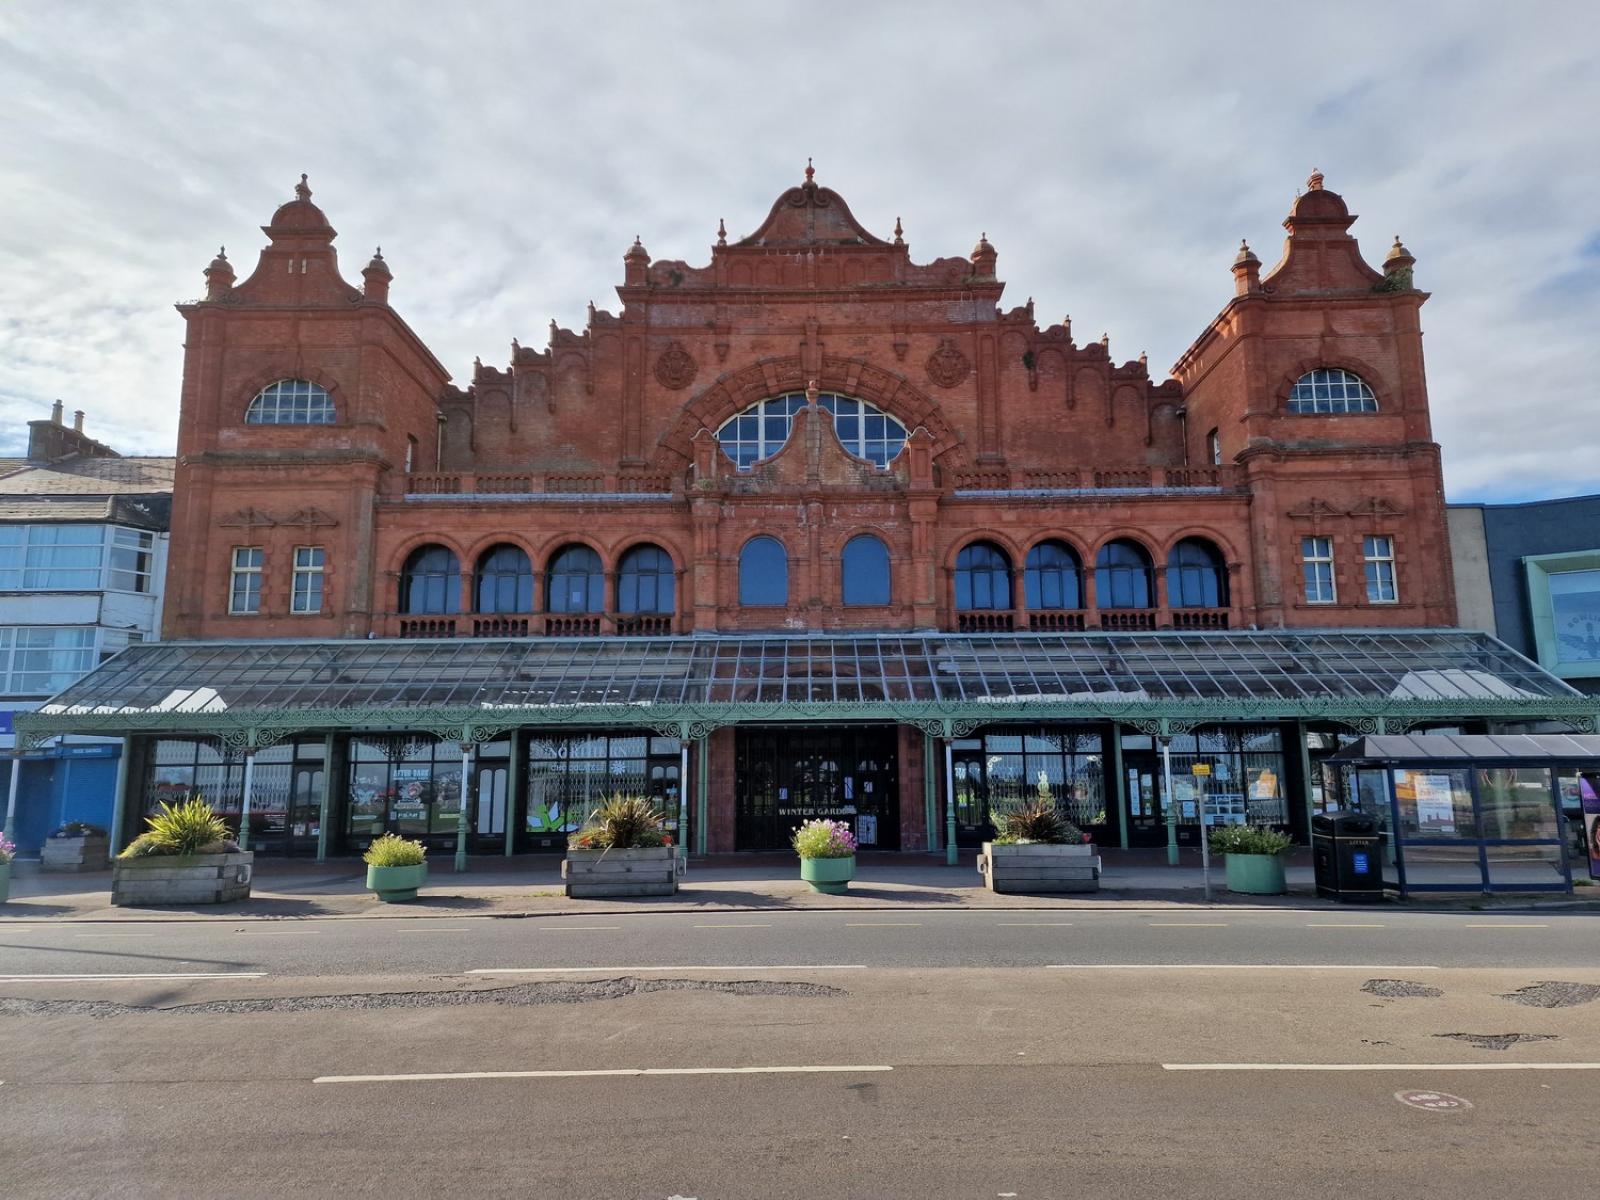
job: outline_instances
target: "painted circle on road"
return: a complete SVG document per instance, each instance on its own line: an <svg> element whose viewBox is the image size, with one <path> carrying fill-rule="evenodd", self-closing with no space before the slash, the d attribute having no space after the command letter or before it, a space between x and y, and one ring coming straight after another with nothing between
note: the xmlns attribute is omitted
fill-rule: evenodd
<svg viewBox="0 0 1600 1200"><path fill-rule="evenodd" d="M1473 1108L1472 1104L1465 1099L1451 1094L1426 1090L1405 1090L1394 1093L1395 1100L1412 1107L1433 1111L1463 1111Z"/></svg>

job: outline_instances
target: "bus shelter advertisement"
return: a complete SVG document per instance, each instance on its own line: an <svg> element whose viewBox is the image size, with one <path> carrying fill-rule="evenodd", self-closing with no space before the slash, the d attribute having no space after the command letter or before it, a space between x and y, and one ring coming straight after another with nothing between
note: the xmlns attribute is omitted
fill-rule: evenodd
<svg viewBox="0 0 1600 1200"><path fill-rule="evenodd" d="M1600 791L1586 778L1580 776L1581 786L1581 805L1590 875L1595 879L1600 879Z"/></svg>

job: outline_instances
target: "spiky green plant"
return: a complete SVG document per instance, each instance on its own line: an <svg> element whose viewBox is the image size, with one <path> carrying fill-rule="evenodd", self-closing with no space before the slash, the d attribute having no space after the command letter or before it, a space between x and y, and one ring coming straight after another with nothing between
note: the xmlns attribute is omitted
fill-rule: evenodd
<svg viewBox="0 0 1600 1200"><path fill-rule="evenodd" d="M213 852L228 842L229 831L225 823L199 794L195 793L185 800L173 805L162 801L157 811L146 819L148 827L120 856L130 858L154 855L177 856Z"/></svg>
<svg viewBox="0 0 1600 1200"><path fill-rule="evenodd" d="M653 806L649 798L642 796L618 794L604 801L590 816L584 826L569 837L569 847L591 849L626 849L670 845L670 839L664 829L665 815Z"/></svg>
<svg viewBox="0 0 1600 1200"><path fill-rule="evenodd" d="M422 842L407 840L394 834L384 834L371 842L363 856L363 861L370 866L389 867L417 866L426 863L426 848Z"/></svg>
<svg viewBox="0 0 1600 1200"><path fill-rule="evenodd" d="M1023 800L998 807L991 814L996 830L994 841L998 844L1077 844L1086 840L1084 834L1076 825L1061 814L1047 778L1041 770L1034 794Z"/></svg>

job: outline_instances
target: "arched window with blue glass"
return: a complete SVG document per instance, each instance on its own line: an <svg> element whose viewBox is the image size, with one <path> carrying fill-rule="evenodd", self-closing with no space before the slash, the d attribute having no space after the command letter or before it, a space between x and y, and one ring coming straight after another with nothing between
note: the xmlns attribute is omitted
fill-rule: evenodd
<svg viewBox="0 0 1600 1200"><path fill-rule="evenodd" d="M743 546L739 561L739 601L742 606L781 606L788 604L788 565L786 552L783 544L773 537L763 535L751 539Z"/></svg>
<svg viewBox="0 0 1600 1200"><path fill-rule="evenodd" d="M399 610L402 614L419 615L455 614L460 611L461 589L461 570L459 560L454 552L442 545L432 544L417 548L409 555L401 572L399 595Z"/></svg>
<svg viewBox="0 0 1600 1200"><path fill-rule="evenodd" d="M245 417L246 424L334 424L337 418L335 406L329 393L319 384L305 379L282 379L267 385L250 402Z"/></svg>
<svg viewBox="0 0 1600 1200"><path fill-rule="evenodd" d="M585 545L569 545L555 552L550 559L547 571L546 611L552 613L592 613L602 611L604 602L604 579L601 560L597 552Z"/></svg>
<svg viewBox="0 0 1600 1200"><path fill-rule="evenodd" d="M489 548L478 560L475 583L475 611L482 613L524 613L533 611L534 587L532 563L527 553L515 544L501 543Z"/></svg>
<svg viewBox="0 0 1600 1200"><path fill-rule="evenodd" d="M1012 564L1006 552L991 542L980 541L964 547L957 557L955 575L955 598L957 611L975 611L1010 610L1012 606Z"/></svg>
<svg viewBox="0 0 1600 1200"><path fill-rule="evenodd" d="M1319 368L1303 374L1290 390L1287 407L1290 412L1300 414L1334 415L1358 413L1374 413L1378 411L1378 402L1372 389L1358 374L1339 368Z"/></svg>
<svg viewBox="0 0 1600 1200"><path fill-rule="evenodd" d="M1035 546L1029 551L1025 563L1025 587L1026 603L1029 610L1069 610L1082 608L1081 561L1075 550L1059 540L1048 540Z"/></svg>
<svg viewBox="0 0 1600 1200"><path fill-rule="evenodd" d="M1095 566L1096 604L1101 609L1142 609L1154 607L1155 594L1153 568L1149 554L1140 544L1129 539L1119 539L1106 544L1098 553Z"/></svg>
<svg viewBox="0 0 1600 1200"><path fill-rule="evenodd" d="M675 571L672 558L664 549L652 544L643 544L632 548L624 554L619 565L617 581L617 604L619 612L627 614L660 614L674 612L674 595Z"/></svg>
<svg viewBox="0 0 1600 1200"><path fill-rule="evenodd" d="M1225 563L1222 554L1211 542L1201 538L1186 538L1176 544L1168 555L1167 568L1168 604L1170 608L1225 608L1229 604Z"/></svg>
<svg viewBox="0 0 1600 1200"><path fill-rule="evenodd" d="M861 534L849 539L844 546L841 557L842 595L844 604L857 606L888 605L891 601L891 583L890 560L888 549L880 539L870 534Z"/></svg>

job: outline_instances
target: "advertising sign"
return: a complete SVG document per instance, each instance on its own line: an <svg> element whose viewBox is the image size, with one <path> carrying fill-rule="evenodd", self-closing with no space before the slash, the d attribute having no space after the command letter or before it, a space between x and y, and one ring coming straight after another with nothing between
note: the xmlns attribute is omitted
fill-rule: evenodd
<svg viewBox="0 0 1600 1200"><path fill-rule="evenodd" d="M1581 804L1587 853L1591 878L1600 879L1600 794L1587 778L1580 776Z"/></svg>

